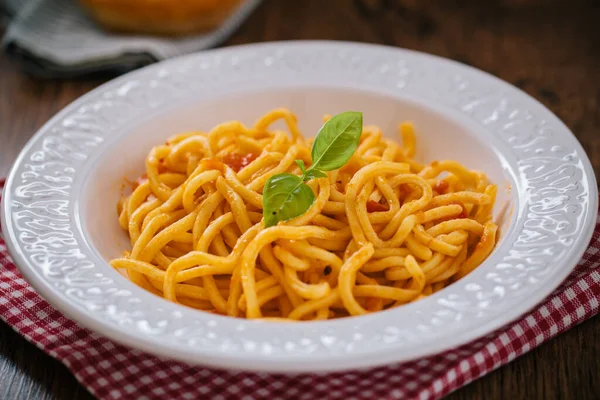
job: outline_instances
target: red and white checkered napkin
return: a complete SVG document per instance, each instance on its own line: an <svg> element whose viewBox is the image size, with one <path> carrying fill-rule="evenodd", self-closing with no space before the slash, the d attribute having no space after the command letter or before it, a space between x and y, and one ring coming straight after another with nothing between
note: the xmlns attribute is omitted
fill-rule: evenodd
<svg viewBox="0 0 600 400"><path fill-rule="evenodd" d="M64 363L90 392L102 399L275 399L437 399L463 386L523 354L560 333L598 313L600 296L600 221L589 247L577 267L567 280L536 309L511 325L454 350L416 361L376 368L369 371L289 376L258 373L240 373L215 370L162 359L115 343L78 325L53 308L34 291L21 276L7 253L5 242L0 235L0 317L15 330L45 352Z"/></svg>

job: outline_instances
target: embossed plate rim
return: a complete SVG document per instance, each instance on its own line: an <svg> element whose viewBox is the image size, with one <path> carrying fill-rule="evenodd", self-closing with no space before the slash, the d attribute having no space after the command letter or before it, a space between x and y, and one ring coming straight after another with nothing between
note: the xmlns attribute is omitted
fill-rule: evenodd
<svg viewBox="0 0 600 400"><path fill-rule="evenodd" d="M182 57L150 66L110 81L72 103L45 124L27 144L12 168L5 187L2 211L3 231L9 250L22 273L37 291L57 308L83 325L118 342L159 355L190 362L235 369L280 372L306 372L339 370L380 365L391 362L404 361L432 354L467 342L488 333L520 316L538 303L565 279L585 250L593 232L597 206L597 187L591 165L581 146L567 127L541 104L516 88L486 73L453 61L426 54L383 46L340 42L278 42L231 47ZM479 269L451 287L422 301L400 308L366 316L335 321L295 324L271 324L254 321L237 320L200 313L139 293L140 289L130 287L128 282L114 282L114 287L149 301L148 306L155 305L157 315L173 325L182 320L200 329L192 339L205 340L201 344L178 341L174 332L167 331L155 333L145 332L138 324L118 323L88 310L54 287L29 259L15 229L11 204L19 181L17 174L37 143L62 121L76 112L77 108L116 89L123 83L136 80L144 82L157 77L160 70L175 71L186 64L202 61L209 64L228 57L256 56L261 63L267 56L276 63L298 54L308 58L319 51L332 58L325 61L334 66L342 63L344 55L362 56L358 64L372 56L380 56L392 63L407 60L425 68L420 73L434 79L466 77L477 83L475 93L484 94L491 88L492 97L498 91L520 105L526 105L549 121L551 128L557 129L563 144L567 143L580 161L576 169L581 174L588 191L582 195L580 215L583 219L574 244L566 252L570 258L561 260L552 270L551 279L521 300L518 307L509 307L515 302L499 301L505 308L475 318L472 312L464 314L461 322L447 323L448 331L444 333L419 331L416 326L407 327L396 321L402 316L431 319L435 312L452 310L443 303L452 300L451 295L460 294L470 284L480 285L483 274ZM388 337L397 341L389 344L385 336L374 330L374 324L383 330L391 329ZM315 65L308 65L303 74L322 73ZM364 85L377 92L385 90L365 79ZM92 269L105 262L87 254L94 263ZM328 347L324 345L325 338L339 341ZM419 95L421 88L402 90ZM78 215L71 215L71 225L76 224ZM154 322L148 315L139 323ZM216 332L219 337L210 342L208 337ZM258 340L260 333L274 338ZM517 231L504 241L516 240ZM397 343L406 337L410 345ZM494 260L499 260L501 254L493 253ZM297 348L289 349L285 343L291 343ZM285 76L282 63L278 72ZM389 85L396 78L387 77ZM310 351L316 345L320 352ZM487 111L503 112L500 108ZM88 299L88 306L95 305ZM520 214L517 222L523 222ZM245 335L251 339L244 342Z"/></svg>

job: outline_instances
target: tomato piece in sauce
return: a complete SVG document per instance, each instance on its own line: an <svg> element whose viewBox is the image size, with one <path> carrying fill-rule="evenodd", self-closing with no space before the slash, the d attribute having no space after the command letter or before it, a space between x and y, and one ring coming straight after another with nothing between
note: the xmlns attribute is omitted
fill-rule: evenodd
<svg viewBox="0 0 600 400"><path fill-rule="evenodd" d="M459 218L466 218L468 217L468 213L467 209L464 204L460 202L456 202L455 204L457 204L461 206L462 208L462 212L456 217Z"/></svg>
<svg viewBox="0 0 600 400"><path fill-rule="evenodd" d="M157 170L158 174L161 174L167 172L168 169L167 169L165 160L162 158L160 158L158 163Z"/></svg>
<svg viewBox="0 0 600 400"><path fill-rule="evenodd" d="M222 161L226 164L236 172L240 171L242 169L248 165L258 157L258 154L250 153L246 154L234 153L228 153L223 157Z"/></svg>
<svg viewBox="0 0 600 400"><path fill-rule="evenodd" d="M447 191L449 187L449 183L447 181L443 180L440 180L436 182L433 189L439 194L445 194Z"/></svg>
<svg viewBox="0 0 600 400"><path fill-rule="evenodd" d="M412 189L410 185L408 184L400 184L399 187L400 197L403 198L409 195L412 191Z"/></svg>
<svg viewBox="0 0 600 400"><path fill-rule="evenodd" d="M389 206L380 203L373 200L369 200L366 205L367 211L370 212L376 212L389 211Z"/></svg>
<svg viewBox="0 0 600 400"><path fill-rule="evenodd" d="M458 201L453 202L449 203L449 205L452 204L458 205L462 207L462 211L460 214L453 218L449 218L451 219L466 218L468 217L468 212L466 206L462 203Z"/></svg>

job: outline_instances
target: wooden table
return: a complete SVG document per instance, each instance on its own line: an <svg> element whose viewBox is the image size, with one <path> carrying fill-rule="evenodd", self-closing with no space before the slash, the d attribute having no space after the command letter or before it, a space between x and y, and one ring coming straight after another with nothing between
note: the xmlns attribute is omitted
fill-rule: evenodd
<svg viewBox="0 0 600 400"><path fill-rule="evenodd" d="M331 39L379 43L423 51L454 59L489 72L521 88L551 109L571 128L583 145L593 163L596 174L600 176L600 56L600 1L530 0L481 1L477 0L329 1L300 1L266 0L236 34L228 41L227 45L290 39ZM594 318L451 395L450 399L598 399L600 393L600 318ZM46 120L73 100L107 80L103 78L56 81L45 81L26 76L4 56L0 56L0 176L5 176L10 165L28 139ZM87 399L92 397L60 363L47 356L12 331L7 325L0 323L0 399Z"/></svg>

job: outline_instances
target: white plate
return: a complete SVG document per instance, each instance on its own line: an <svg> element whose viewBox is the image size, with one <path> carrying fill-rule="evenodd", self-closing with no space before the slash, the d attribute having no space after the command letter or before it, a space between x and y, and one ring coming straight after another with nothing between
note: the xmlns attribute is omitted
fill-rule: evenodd
<svg viewBox="0 0 600 400"><path fill-rule="evenodd" d="M25 147L10 173L4 193L3 230L10 251L24 276L50 303L81 324L119 342L159 355L195 363L237 369L284 372L341 370L409 360L446 350L484 335L522 315L549 294L573 269L589 242L597 213L597 187L589 160L571 132L546 108L519 90L491 76L458 63L415 52L378 46L335 42L302 42L252 45L205 52L160 63L126 75L108 83L77 100L48 122ZM492 255L477 270L455 284L419 302L370 315L331 321L281 324L222 317L170 303L131 284L106 263L129 245L126 236L118 227L115 207L123 176L134 177L143 171L143 159L152 145L175 133L192 129L206 129L231 118L250 123L267 110L282 105L296 112L304 133L314 135L324 113L335 113L349 109L363 110L367 124L377 124L390 133L400 120L414 120L418 133L420 157L428 160L454 157L469 167L484 170L501 188L495 216L501 223L501 240Z"/></svg>

